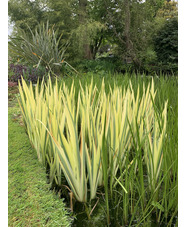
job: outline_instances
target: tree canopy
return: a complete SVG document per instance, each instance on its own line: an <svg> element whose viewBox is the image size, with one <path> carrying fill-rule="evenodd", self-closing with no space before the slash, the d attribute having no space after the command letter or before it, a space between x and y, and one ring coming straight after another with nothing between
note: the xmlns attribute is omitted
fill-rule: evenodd
<svg viewBox="0 0 186 227"><path fill-rule="evenodd" d="M41 23L48 21L57 30L59 35L63 34L63 40L70 43L69 47L66 53L67 58L73 61L84 59L95 59L101 49L104 49L106 52L118 57L124 62L128 63L133 62L137 67L141 67L149 59L156 59L156 57L159 53L156 54L157 50L154 45L154 36L159 35L159 30L165 28L166 21L177 17L177 2L174 1L156 0L77 0L23 0L8 0L10 20L15 23L14 30L21 28L24 32L29 33L28 26L33 30Z"/></svg>

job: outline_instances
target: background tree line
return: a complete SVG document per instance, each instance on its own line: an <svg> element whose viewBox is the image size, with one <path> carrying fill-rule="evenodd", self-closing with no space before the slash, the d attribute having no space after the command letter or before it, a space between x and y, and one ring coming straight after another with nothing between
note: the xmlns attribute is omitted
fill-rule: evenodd
<svg viewBox="0 0 186 227"><path fill-rule="evenodd" d="M24 31L29 36L31 35L29 28L33 31L37 28L39 24L45 23L49 20L49 25L57 31L58 37L62 34L60 41L61 46L67 43L68 47L65 52L65 58L70 64L75 65L80 62L86 60L93 60L105 56L119 59L121 68L129 64L133 66L134 69L150 71L156 68L160 68L171 71L177 71L178 51L177 39L178 33L178 23L177 2L168 0L112 0L58 0L54 1L50 0L9 0L8 5L10 19L14 24L14 30L12 37L18 36L20 32Z"/></svg>

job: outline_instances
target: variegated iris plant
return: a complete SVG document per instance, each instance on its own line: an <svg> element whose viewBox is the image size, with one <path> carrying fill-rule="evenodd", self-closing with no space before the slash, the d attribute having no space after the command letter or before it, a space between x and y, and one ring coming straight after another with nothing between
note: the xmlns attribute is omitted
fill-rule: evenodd
<svg viewBox="0 0 186 227"><path fill-rule="evenodd" d="M153 81L148 85L147 89L143 88L143 93L140 98L138 87L136 98L131 83L128 88L123 89L116 86L106 95L104 81L103 79L100 91L93 85L93 81L84 88L80 85L77 101L75 98L75 90L73 82L69 90L64 82L60 87L57 81L53 86L49 77L48 84L39 83L33 88L32 84L27 85L22 78L22 86L19 84L20 97L19 102L24 120L30 140L37 152L38 158L45 166L49 165L50 169L50 182L55 181L60 187L61 183L61 176L63 173L68 183L68 186L77 200L82 202L86 202L88 198L92 199L96 197L97 187L104 184L102 154L107 148L108 159L107 168L107 172L110 178L110 186L115 182L119 167L119 160L122 164L123 172L125 169L125 164L126 152L130 152L131 148L136 144L139 150L140 144L144 144L143 148L144 152L144 160L147 166L150 188L155 185L159 175L163 156L162 152L163 140L166 134L167 102L161 115L156 112L154 103L156 94ZM103 140L106 141L106 146L103 146ZM88 193L90 188L90 196Z"/></svg>

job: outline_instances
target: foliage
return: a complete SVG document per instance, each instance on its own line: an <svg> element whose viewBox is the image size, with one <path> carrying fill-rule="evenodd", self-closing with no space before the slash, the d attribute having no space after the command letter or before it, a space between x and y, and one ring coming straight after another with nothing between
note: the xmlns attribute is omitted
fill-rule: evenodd
<svg viewBox="0 0 186 227"><path fill-rule="evenodd" d="M33 30L35 30L35 29L39 22L40 23L46 21L46 13L45 9L46 5L46 1L44 0L37 0L33 1L29 0L9 0L8 3L8 13L10 17L10 21L14 23L14 32L16 32L16 28L20 28L22 29L29 34L29 31L27 25Z"/></svg>
<svg viewBox="0 0 186 227"><path fill-rule="evenodd" d="M178 60L178 22L176 18L174 18L167 20L167 21L163 27L162 27L154 38L154 42L155 50L157 54L158 61L166 64L170 63L177 64Z"/></svg>
<svg viewBox="0 0 186 227"><path fill-rule="evenodd" d="M133 144L131 151L126 153L125 167L123 172L122 162L120 162L118 171L113 183L112 188L110 182L110 173L108 176L108 201L110 221L112 225L127 225L131 226L136 225L150 226L154 223L158 223L162 225L170 226L177 221L178 180L177 175L178 171L178 156L177 147L178 143L177 136L177 108L177 78L164 76L160 77L154 77L154 87L159 89L157 93L156 92L155 102L157 106L158 116L163 111L164 103L168 98L169 101L167 107L167 127L163 150L163 158L155 193L149 188L147 170L144 158L144 143L142 143L137 139L140 143ZM105 201L106 197L105 191L103 191L103 187L98 187L98 190L96 194L97 199L80 206L80 203L75 203L74 209L78 215L75 224L85 225L102 226L106 219L105 213L106 207ZM139 100L141 100L144 83L146 88L151 80L151 77L147 77L143 75L130 75L125 74L125 76L117 74L113 75L107 73L105 76L105 90L106 94L110 94L110 88L113 89L118 86L130 87L129 78L130 78L133 86L135 98L137 95L137 90L139 85ZM85 83L89 87L91 83L93 74L89 73L81 78L82 87L85 89ZM75 103L78 104L78 91L82 89L79 83L79 78L74 77L75 99ZM96 84L98 90L101 90L102 84L101 76L97 74L94 74L93 88ZM64 81L70 93L72 82L70 78L63 78L62 83L58 88L61 86L63 87ZM134 128L131 123L130 132L134 134ZM57 173L55 181L60 179ZM87 215L91 219L87 220L85 216ZM141 149L137 149L136 144ZM95 96L95 101L97 100L97 96ZM63 180L63 186L65 184ZM65 136L67 135L65 131ZM52 177L52 172L50 176Z"/></svg>
<svg viewBox="0 0 186 227"><path fill-rule="evenodd" d="M72 0L67 0L69 1L63 0L54 0L56 1L51 0L47 0L47 6L49 9L47 13L47 17L51 24L55 24L55 28L63 34L63 39L64 43L69 42L70 44L66 51L66 56L68 61L72 59L76 50L73 49L77 47L72 47L72 41L71 36L72 30L76 28L78 24L78 20L77 19L78 15L77 10L76 1Z"/></svg>
<svg viewBox="0 0 186 227"><path fill-rule="evenodd" d="M164 2L163 6L159 9L157 13L157 17L162 17L166 19L168 19L178 17L178 3L175 1L164 1Z"/></svg>
<svg viewBox="0 0 186 227"><path fill-rule="evenodd" d="M127 61L129 59L139 67L143 63L140 58L140 54L144 53L146 48L149 46L149 28L148 23L151 22L153 17L150 9L154 10L152 6L152 2L146 1L143 3L135 0L131 1L126 0L124 1L105 1L104 7L106 10L107 14L105 17L105 21L108 25L108 29L109 35L111 39L112 44L115 44L114 51L122 60Z"/></svg>
<svg viewBox="0 0 186 227"><path fill-rule="evenodd" d="M50 10L47 15L51 23L55 25L58 29L63 31L63 35L64 39L69 41L71 44L67 51L68 57L68 61L74 62L78 59L94 59L102 40L102 36L105 29L105 25L98 19L100 18L95 16L96 12L95 13L94 7L91 6L92 2L86 1L80 1L72 0L68 1L64 0L60 1L52 1L48 0L48 6Z"/></svg>
<svg viewBox="0 0 186 227"><path fill-rule="evenodd" d="M13 80L23 74L24 78L19 86L20 93L19 102L27 132L32 144L36 149L38 158L46 168L51 184L61 190L65 186L70 192L71 209L73 209L73 201L82 202L89 219L93 216L92 221L86 222L97 226L94 220L102 218L101 226L106 222L114 226L150 226L155 224L170 226L177 221L178 206L177 201L178 194L177 109L177 77L162 76L162 71L172 75L177 74L178 67L177 26L177 3L171 1L157 0L140 1L136 0L113 1L63 0L50 1L40 0L33 1L25 0L9 0L11 20L15 22L14 38L9 43L13 45L10 60L17 61L21 57L29 56L27 60L20 59L23 65L35 65L37 69L30 67L12 65L9 71L9 78ZM61 83L52 84L51 80L32 86L38 76L46 71L58 75L68 75L58 79ZM81 72L80 77L73 77L74 82L70 79L73 68L64 60L64 56ZM54 24L52 28L40 24L37 28L36 23L48 20ZM131 73L137 70L154 76L154 80L144 75ZM105 46L106 58L98 54ZM70 41L70 47L66 49L63 44ZM53 30L63 31L63 40L59 33ZM48 36L51 43L48 56ZM118 75L113 72L125 72L125 75ZM31 80L32 84L26 85L25 80ZM98 210L102 215L94 216Z"/></svg>
<svg viewBox="0 0 186 227"><path fill-rule="evenodd" d="M29 27L32 38L29 38L23 30L19 30L18 34L14 38L13 37L9 43L9 48L11 52L15 53L18 58L22 59L28 64L38 67L40 65L44 67L49 71L52 73L54 72L58 73L60 70L64 61L64 54L66 49L67 43L63 46L59 46L59 43L61 39L61 35L58 39L55 32L54 27L50 28L48 21L45 26L45 24L40 24L33 34L33 32Z"/></svg>
<svg viewBox="0 0 186 227"><path fill-rule="evenodd" d="M19 64L13 64L13 63L9 65L9 72L8 79L9 81L18 82L18 80L21 81L21 77L22 77L27 81L31 81L33 83L37 83L38 79L42 80L42 79L46 77L47 72L45 68L41 67L41 66L37 68L33 68L31 65L30 67Z"/></svg>
<svg viewBox="0 0 186 227"><path fill-rule="evenodd" d="M69 186L75 197L78 201L87 202L87 179L89 179L90 187L90 199L94 199L98 185L103 185L102 173L101 156L103 149L103 134L105 137L108 148L108 166L107 171L109 172L111 188L118 170L119 166L118 160L122 160L122 168L125 168L125 154L130 151L134 143L138 145L143 142L148 134L148 141L145 149L148 155L147 166L153 164L156 168L148 168L148 174L150 178L149 184L151 189L151 183L155 188L161 165L161 162L156 162L154 155L161 157L163 139L165 135L166 119L166 104L162 116L157 117L155 113L153 104L155 97L154 86L152 80L151 91L149 85L146 92L144 86L142 99L139 101L139 89L135 99L132 85L122 92L121 88L114 87L114 90L110 90L110 94L106 97L104 81L102 83L101 90L97 94L97 88L93 86L92 81L89 87L79 90L77 106L75 104L75 92L73 83L69 92L64 83L58 90L57 80L54 88L52 88L50 79L45 92L43 83L40 90L37 83L35 90L35 99L31 83L29 88L22 79L23 89L19 84L20 96L20 105L30 140L37 151L38 158L45 166L48 161L50 168L50 177L51 181L55 180L59 186L61 183L61 171L63 171ZM165 122L163 132L160 127L162 121ZM155 132L155 137L151 138L151 131ZM55 95L59 98L54 102ZM139 128L139 141L137 124ZM48 106L51 112L47 112ZM88 172L86 177L86 165Z"/></svg>
<svg viewBox="0 0 186 227"><path fill-rule="evenodd" d="M82 59L85 54L84 46L86 42L90 47L91 55L90 54L90 59L95 59L95 57L101 43L100 43L98 43L100 34L106 29L104 25L104 24L101 23L96 21L87 21L86 23L82 24L80 24L77 28L72 31L72 44L76 50L78 54L78 58L81 59ZM86 37L86 41L85 39ZM100 41L101 42L101 39Z"/></svg>
<svg viewBox="0 0 186 227"><path fill-rule="evenodd" d="M24 0L9 0L9 14L11 18L11 21L15 23L15 31L21 27L27 35L30 36L29 30L26 24L30 27L32 31L37 27L36 20L40 23L49 20L51 24L55 24L55 28L61 32L63 30L63 40L59 41L59 46L63 45L63 43L69 42L70 45L66 52L66 60L72 64L85 59L94 59L99 50L106 45L110 45L110 52L114 54L114 56L118 57L124 62L132 62L136 71L137 70L146 69L146 71L153 71L153 67L150 65L157 65L155 51L153 43L153 39L156 35L157 31L163 26L167 19L173 18L177 17L177 3L173 1L155 0L142 1L134 0L115 1L99 0L92 1L82 0L79 1L73 0L68 1L64 0L58 0L54 1L48 0L38 0L34 1ZM33 8L35 14L31 14ZM57 40L61 34L57 34ZM21 8L17 9L20 3Z"/></svg>
<svg viewBox="0 0 186 227"><path fill-rule="evenodd" d="M88 73L97 73L98 75L105 76L109 74L107 73L131 73L135 72L135 65L131 63L131 64L124 63L119 57L116 57L112 55L111 56L107 55L106 57L102 57L102 55L98 57L97 56L96 60L83 60L78 62L74 64L75 66L75 68L77 68L79 72Z"/></svg>
<svg viewBox="0 0 186 227"><path fill-rule="evenodd" d="M119 71L120 67L121 69L121 64L118 58L112 57L101 57L94 60L84 60L80 61L75 64L75 68L76 68L81 72L87 73L88 72L92 72L97 73L104 72L104 73L108 72L112 72Z"/></svg>

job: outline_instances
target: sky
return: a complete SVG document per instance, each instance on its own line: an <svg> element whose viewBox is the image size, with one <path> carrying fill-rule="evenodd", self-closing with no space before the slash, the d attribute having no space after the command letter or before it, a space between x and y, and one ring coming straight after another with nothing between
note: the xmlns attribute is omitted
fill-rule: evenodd
<svg viewBox="0 0 186 227"><path fill-rule="evenodd" d="M11 35L13 28L13 24L11 24L9 20L10 20L8 16L8 35Z"/></svg>

